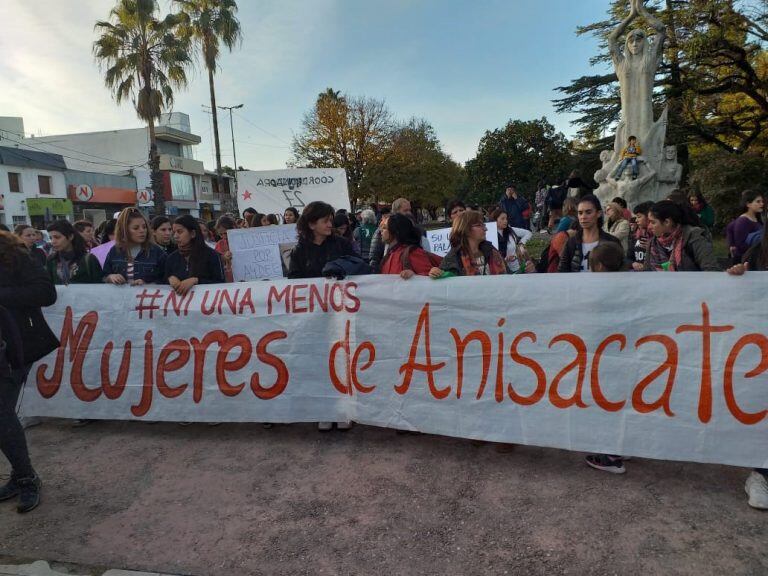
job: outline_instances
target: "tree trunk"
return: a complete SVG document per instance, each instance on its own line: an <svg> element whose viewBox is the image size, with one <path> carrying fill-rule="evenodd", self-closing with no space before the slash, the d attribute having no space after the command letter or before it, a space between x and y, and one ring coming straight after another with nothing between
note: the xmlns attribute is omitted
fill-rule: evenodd
<svg viewBox="0 0 768 576"><path fill-rule="evenodd" d="M159 156L157 149L154 120L150 119L148 123L150 142L149 161L151 186L153 193L154 211L156 215L165 215L166 213L163 177L159 168Z"/></svg>
<svg viewBox="0 0 768 576"><path fill-rule="evenodd" d="M213 70L209 67L208 74L209 86L211 105L214 139L215 146L216 164L217 182L219 194L223 194L224 188L221 167L221 158L217 111L216 105Z"/></svg>

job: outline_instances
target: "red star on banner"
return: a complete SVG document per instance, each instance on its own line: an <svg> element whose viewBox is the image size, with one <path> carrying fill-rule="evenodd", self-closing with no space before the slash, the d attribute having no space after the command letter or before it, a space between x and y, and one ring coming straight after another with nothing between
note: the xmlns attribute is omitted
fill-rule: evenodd
<svg viewBox="0 0 768 576"><path fill-rule="evenodd" d="M243 194L243 199L245 200L249 200L252 198L252 194L250 191L246 190Z"/></svg>

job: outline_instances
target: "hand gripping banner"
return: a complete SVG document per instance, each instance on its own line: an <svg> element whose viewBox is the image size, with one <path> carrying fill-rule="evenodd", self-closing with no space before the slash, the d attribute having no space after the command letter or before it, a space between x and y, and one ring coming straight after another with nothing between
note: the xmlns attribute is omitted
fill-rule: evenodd
<svg viewBox="0 0 768 576"><path fill-rule="evenodd" d="M72 418L178 421L278 422L347 421L468 438L665 459L768 467L768 308L765 304L765 273L751 273L739 278L713 273L595 273L403 280L395 276L366 276L343 280L278 281L199 286L182 298L163 286L120 287L79 285L59 288L59 301L44 313L61 340L61 348L34 366L23 400L23 414Z"/></svg>

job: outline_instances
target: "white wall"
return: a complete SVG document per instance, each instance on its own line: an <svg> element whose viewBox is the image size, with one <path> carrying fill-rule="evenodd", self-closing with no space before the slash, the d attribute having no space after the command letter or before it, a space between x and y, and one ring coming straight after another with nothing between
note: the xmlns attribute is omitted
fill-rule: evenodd
<svg viewBox="0 0 768 576"><path fill-rule="evenodd" d="M30 222L26 207L26 200L30 198L67 198L67 191L64 173L59 171L0 165L0 193L4 198L4 211L0 213L0 220L11 229L14 223L14 216L25 217L25 222ZM38 175L51 177L51 195L39 195ZM8 172L20 173L21 193L10 192Z"/></svg>
<svg viewBox="0 0 768 576"><path fill-rule="evenodd" d="M149 151L148 132L146 128L131 129L89 133L61 135L44 137L26 138L23 143L31 149L62 155L68 168L72 170L110 174L126 173L133 166L147 163Z"/></svg>

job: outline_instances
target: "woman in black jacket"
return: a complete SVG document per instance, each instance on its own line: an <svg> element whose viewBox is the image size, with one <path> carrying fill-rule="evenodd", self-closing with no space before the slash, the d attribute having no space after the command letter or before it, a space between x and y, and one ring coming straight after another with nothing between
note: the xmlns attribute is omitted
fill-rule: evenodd
<svg viewBox="0 0 768 576"><path fill-rule="evenodd" d="M357 255L351 243L333 232L334 216L334 208L325 202L317 201L309 204L305 207L297 223L298 243L291 252L287 278L313 278L322 277L322 271L326 263L347 255Z"/></svg>
<svg viewBox="0 0 768 576"><path fill-rule="evenodd" d="M174 241L177 247L176 251L169 255L165 262L165 279L178 295L185 295L194 285L201 284L225 283L225 279L223 266L219 254L207 245L201 232L198 220L189 215L177 217L173 224L173 231Z"/></svg>
<svg viewBox="0 0 768 576"><path fill-rule="evenodd" d="M0 449L11 465L12 469L10 480L0 488L0 501L20 496L17 512L28 512L39 505L41 482L31 465L25 435L16 413L18 398L32 364L57 348L59 343L43 318L40 307L52 305L56 300L56 290L49 276L41 266L33 265L31 257L22 243L9 233L0 232L0 356Z"/></svg>

